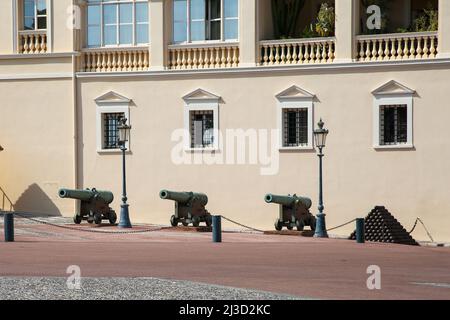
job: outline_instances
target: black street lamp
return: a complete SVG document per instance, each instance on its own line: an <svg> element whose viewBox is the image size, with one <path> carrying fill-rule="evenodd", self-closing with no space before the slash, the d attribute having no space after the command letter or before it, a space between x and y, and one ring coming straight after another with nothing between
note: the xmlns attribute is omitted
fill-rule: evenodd
<svg viewBox="0 0 450 320"><path fill-rule="evenodd" d="M318 208L319 212L317 215L316 227L314 237L321 238L329 238L326 230L325 215L323 212L324 208L323 201L323 194L322 171L322 160L324 156L322 151L325 146L327 136L329 131L323 128L324 127L324 123L321 118L318 124L319 128L314 131L315 143L319 151L318 155L319 159L319 204Z"/></svg>
<svg viewBox="0 0 450 320"><path fill-rule="evenodd" d="M118 143L122 152L123 164L122 168L123 180L123 188L122 201L120 213L120 217L119 228L132 228L131 222L129 216L129 205L127 204L126 181L126 154L127 148L126 144L129 140L129 134L131 126L127 125L127 119L124 117L119 119L118 132L119 132Z"/></svg>

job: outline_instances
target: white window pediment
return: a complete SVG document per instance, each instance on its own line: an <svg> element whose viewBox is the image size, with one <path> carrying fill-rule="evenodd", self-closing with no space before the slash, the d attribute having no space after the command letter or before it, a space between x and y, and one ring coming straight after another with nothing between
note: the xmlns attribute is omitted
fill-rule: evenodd
<svg viewBox="0 0 450 320"><path fill-rule="evenodd" d="M292 86L276 95L276 98L280 101L312 101L315 97L315 95L295 85Z"/></svg>
<svg viewBox="0 0 450 320"><path fill-rule="evenodd" d="M125 104L129 104L132 100L124 96L113 91L110 91L106 93L95 99L95 102L99 105L110 105Z"/></svg>
<svg viewBox="0 0 450 320"><path fill-rule="evenodd" d="M315 95L295 85L294 85L276 95L278 102L277 120L279 132L279 151L294 151L309 150L313 149L313 104L315 97Z"/></svg>
<svg viewBox="0 0 450 320"><path fill-rule="evenodd" d="M414 149L413 138L413 98L415 91L400 83L394 80L392 80L372 91L374 98L373 109L373 142L374 148L378 150L387 149Z"/></svg>
<svg viewBox="0 0 450 320"><path fill-rule="evenodd" d="M387 83L372 91L372 94L377 97L382 96L394 96L392 95L400 96L402 95L407 96L412 95L416 92L415 91L405 86L394 80L392 80Z"/></svg>
<svg viewBox="0 0 450 320"><path fill-rule="evenodd" d="M218 103L221 98L221 97L211 93L207 91L200 88L184 96L183 99L186 103L206 103L213 102Z"/></svg>

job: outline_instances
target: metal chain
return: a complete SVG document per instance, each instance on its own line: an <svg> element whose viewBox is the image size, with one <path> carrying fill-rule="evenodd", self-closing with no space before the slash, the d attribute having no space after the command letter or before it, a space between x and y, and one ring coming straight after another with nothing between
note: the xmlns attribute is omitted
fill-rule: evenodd
<svg viewBox="0 0 450 320"><path fill-rule="evenodd" d="M69 226L57 224L29 217L24 216L15 212L13 214L23 219L26 219L34 222L59 228L64 229L76 231L86 232L91 233L114 234L132 234L145 233L159 231L170 228L168 227L162 227L151 229L140 230L124 231L104 231L88 229L71 227Z"/></svg>
<svg viewBox="0 0 450 320"><path fill-rule="evenodd" d="M245 225L237 222L228 218L224 216L220 216L224 219L232 223L245 228L251 230L264 233L264 231L251 227ZM331 231L345 226L356 221L356 219L354 219L350 221L338 226L334 227L330 229L327 229L327 231Z"/></svg>
<svg viewBox="0 0 450 320"><path fill-rule="evenodd" d="M354 219L350 221L341 225L328 229L327 230L327 231L331 231L345 226L350 224L356 221L356 219Z"/></svg>
<svg viewBox="0 0 450 320"><path fill-rule="evenodd" d="M230 219L226 217L221 215L221 216L223 219L228 221L232 223L247 229L252 230L258 232L265 233L263 232L265 231L261 230L251 227L247 226Z"/></svg>
<svg viewBox="0 0 450 320"><path fill-rule="evenodd" d="M417 218L415 222L413 227L409 233L410 234L415 230L418 223L419 222L421 223L427 234L431 241L434 242L434 240L430 233L423 222L420 218Z"/></svg>

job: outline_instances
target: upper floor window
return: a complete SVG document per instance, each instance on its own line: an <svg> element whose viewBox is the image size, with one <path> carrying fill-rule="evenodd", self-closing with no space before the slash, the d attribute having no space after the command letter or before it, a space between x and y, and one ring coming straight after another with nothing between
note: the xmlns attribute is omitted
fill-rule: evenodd
<svg viewBox="0 0 450 320"><path fill-rule="evenodd" d="M87 43L88 47L129 45L145 44L149 43L149 23L148 0L88 0L87 19Z"/></svg>
<svg viewBox="0 0 450 320"><path fill-rule="evenodd" d="M47 29L47 0L24 0L23 5L23 22L24 30L43 30Z"/></svg>
<svg viewBox="0 0 450 320"><path fill-rule="evenodd" d="M173 7L173 42L176 43L205 41L214 40L219 41L234 40L238 40L238 0L174 0Z"/></svg>

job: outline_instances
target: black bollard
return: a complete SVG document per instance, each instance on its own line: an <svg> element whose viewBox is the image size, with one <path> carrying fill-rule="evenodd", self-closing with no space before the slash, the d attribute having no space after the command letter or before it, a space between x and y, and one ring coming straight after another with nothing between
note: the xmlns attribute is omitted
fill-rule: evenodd
<svg viewBox="0 0 450 320"><path fill-rule="evenodd" d="M356 239L357 243L365 243L365 219L363 218L359 218L357 219L356 220Z"/></svg>
<svg viewBox="0 0 450 320"><path fill-rule="evenodd" d="M213 241L214 243L218 243L222 242L222 238L221 221L221 217L220 215L218 216L212 216L212 229Z"/></svg>
<svg viewBox="0 0 450 320"><path fill-rule="evenodd" d="M5 213L4 216L4 228L5 242L14 242L14 214L12 213Z"/></svg>

